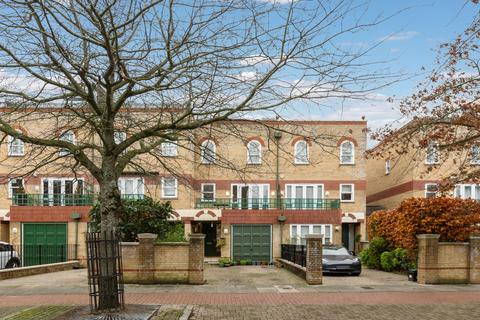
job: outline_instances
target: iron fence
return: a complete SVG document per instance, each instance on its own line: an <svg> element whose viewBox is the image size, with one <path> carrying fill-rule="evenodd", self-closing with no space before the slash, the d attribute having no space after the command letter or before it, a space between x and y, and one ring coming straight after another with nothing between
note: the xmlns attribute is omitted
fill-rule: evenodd
<svg viewBox="0 0 480 320"><path fill-rule="evenodd" d="M92 206L97 203L98 198L98 194L14 194L12 198L12 204L16 206ZM145 197L143 194L122 194L121 197L122 199L131 200L139 200Z"/></svg>
<svg viewBox="0 0 480 320"><path fill-rule="evenodd" d="M121 253L120 238L113 232L86 232L87 256L88 277L90 304L92 312L101 311L117 311L124 308L124 294Z"/></svg>
<svg viewBox="0 0 480 320"><path fill-rule="evenodd" d="M29 244L20 245L0 244L0 269L31 266L76 260L78 255L78 245L72 244L61 245Z"/></svg>
<svg viewBox="0 0 480 320"><path fill-rule="evenodd" d="M305 245L283 244L281 246L281 258L284 259L301 266L306 267L306 247Z"/></svg>

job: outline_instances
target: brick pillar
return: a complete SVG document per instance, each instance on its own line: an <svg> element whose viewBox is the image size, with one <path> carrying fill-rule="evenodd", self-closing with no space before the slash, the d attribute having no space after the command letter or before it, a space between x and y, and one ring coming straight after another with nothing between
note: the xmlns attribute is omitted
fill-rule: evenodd
<svg viewBox="0 0 480 320"><path fill-rule="evenodd" d="M138 283L147 284L151 284L155 283L155 277L154 279L155 271L155 246L154 246L157 235L150 233L143 233L138 235L139 244L138 249Z"/></svg>
<svg viewBox="0 0 480 320"><path fill-rule="evenodd" d="M324 235L313 234L311 235L307 235L306 242L307 251L306 264L306 280L308 284L315 285L322 284L322 258L323 244L322 240Z"/></svg>
<svg viewBox="0 0 480 320"><path fill-rule="evenodd" d="M190 284L204 284L204 278L203 274L204 270L204 245L205 235L201 234L191 233L189 240L189 278L188 280Z"/></svg>
<svg viewBox="0 0 480 320"><path fill-rule="evenodd" d="M473 284L480 284L480 235L476 234L478 235L470 235L470 267L469 282Z"/></svg>
<svg viewBox="0 0 480 320"><path fill-rule="evenodd" d="M436 234L423 234L417 235L418 243L418 251L417 280L419 284L438 284L438 255L439 239L440 235Z"/></svg>

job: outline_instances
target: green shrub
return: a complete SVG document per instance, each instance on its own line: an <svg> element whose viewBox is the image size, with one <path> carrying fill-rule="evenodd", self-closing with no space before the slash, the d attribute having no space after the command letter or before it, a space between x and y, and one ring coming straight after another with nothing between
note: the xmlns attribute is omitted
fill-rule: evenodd
<svg viewBox="0 0 480 320"><path fill-rule="evenodd" d="M144 199L122 199L122 207L118 213L119 219L119 228L121 235L123 241L138 241L137 235L141 233L152 233L157 234L159 239L163 239L171 227L171 222L167 220L171 215L173 211L170 202L161 203L146 196ZM93 231L100 231L101 217L99 204L97 204L90 210L90 226Z"/></svg>
<svg viewBox="0 0 480 320"><path fill-rule="evenodd" d="M410 264L408 258L408 250L401 248L397 248L396 250L383 252L380 259L381 261L381 268L386 271L390 271L405 270L409 268Z"/></svg>
<svg viewBox="0 0 480 320"><path fill-rule="evenodd" d="M379 237L374 237L370 242L369 247L361 252L360 256L363 264L370 268L381 269L381 254L389 249L389 245L383 238Z"/></svg>
<svg viewBox="0 0 480 320"><path fill-rule="evenodd" d="M231 259L226 257L221 257L223 258L219 258L218 261L220 267L227 266L229 266L233 264L232 260Z"/></svg>
<svg viewBox="0 0 480 320"><path fill-rule="evenodd" d="M158 242L184 242L186 241L184 231L184 224L181 222L169 222L170 226L168 231L165 234L164 238L158 240Z"/></svg>

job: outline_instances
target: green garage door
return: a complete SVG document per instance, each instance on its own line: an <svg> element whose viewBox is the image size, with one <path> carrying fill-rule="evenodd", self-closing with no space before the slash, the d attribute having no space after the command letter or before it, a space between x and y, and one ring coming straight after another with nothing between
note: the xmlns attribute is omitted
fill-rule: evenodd
<svg viewBox="0 0 480 320"><path fill-rule="evenodd" d="M271 225L256 225L244 224L242 225L232 225L232 232L233 241L232 248L232 255L234 260L247 259L259 262L264 261L271 262Z"/></svg>
<svg viewBox="0 0 480 320"><path fill-rule="evenodd" d="M67 225L64 223L25 223L23 226L23 249L22 247L23 265L26 266L53 263L67 261Z"/></svg>

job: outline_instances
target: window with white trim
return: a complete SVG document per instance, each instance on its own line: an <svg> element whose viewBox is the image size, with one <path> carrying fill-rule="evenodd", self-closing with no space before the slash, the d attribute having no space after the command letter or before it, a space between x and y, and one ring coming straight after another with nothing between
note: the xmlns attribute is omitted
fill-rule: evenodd
<svg viewBox="0 0 480 320"><path fill-rule="evenodd" d="M208 202L206 201L214 201L215 199L215 193L216 185L213 183L203 183L205 184L201 184L201 187L202 201Z"/></svg>
<svg viewBox="0 0 480 320"><path fill-rule="evenodd" d="M295 143L294 150L294 163L297 164L307 164L309 163L308 150L308 145L306 141L304 140L300 140Z"/></svg>
<svg viewBox="0 0 480 320"><path fill-rule="evenodd" d="M17 194L23 194L25 193L24 189L23 180L22 178L12 178L14 179L10 179L8 183L8 198L12 198Z"/></svg>
<svg viewBox="0 0 480 320"><path fill-rule="evenodd" d="M455 186L455 189L454 196L458 198L467 199L471 199L480 200L480 184L460 184Z"/></svg>
<svg viewBox="0 0 480 320"><path fill-rule="evenodd" d="M248 142L247 147L247 163L250 164L261 164L262 159L261 155L262 149L260 142L256 140L253 140Z"/></svg>
<svg viewBox="0 0 480 320"><path fill-rule="evenodd" d="M304 245L306 244L306 239L307 235L312 234L324 234L323 240L323 244L330 244L332 240L332 229L333 231L332 225L328 224L307 224L297 225L293 224L290 228L290 234L291 244Z"/></svg>
<svg viewBox="0 0 480 320"><path fill-rule="evenodd" d="M115 131L114 134L114 141L116 145L120 144L124 141L125 141L127 137L126 132L120 131Z"/></svg>
<svg viewBox="0 0 480 320"><path fill-rule="evenodd" d="M75 144L75 133L74 135L73 131L69 130L60 135L59 139L70 143ZM61 148L59 152L59 155L62 156L70 154L70 152L68 149L62 148Z"/></svg>
<svg viewBox="0 0 480 320"><path fill-rule="evenodd" d="M354 184L340 184L340 198L341 202L354 202Z"/></svg>
<svg viewBox="0 0 480 320"><path fill-rule="evenodd" d="M343 164L354 164L354 155L355 151L353 142L349 141L345 141L341 143L340 148L340 163Z"/></svg>
<svg viewBox="0 0 480 320"><path fill-rule="evenodd" d="M16 138L12 136L8 136L7 140L8 152L8 156L23 156L24 154L24 142L20 139Z"/></svg>
<svg viewBox="0 0 480 320"><path fill-rule="evenodd" d="M161 142L161 155L167 157L176 157L178 154L178 147L176 142L172 141Z"/></svg>
<svg viewBox="0 0 480 320"><path fill-rule="evenodd" d="M439 192L439 189L438 184L434 183L428 183L426 184L425 185L425 198L433 198L437 196Z"/></svg>
<svg viewBox="0 0 480 320"><path fill-rule="evenodd" d="M176 178L162 178L162 198L176 198L177 196L177 185L178 183Z"/></svg>
<svg viewBox="0 0 480 320"><path fill-rule="evenodd" d="M390 159L389 159L385 161L385 175L389 175L391 171L391 163Z"/></svg>
<svg viewBox="0 0 480 320"><path fill-rule="evenodd" d="M470 163L476 165L480 165L480 145L475 145L471 147L470 158L471 156Z"/></svg>
<svg viewBox="0 0 480 320"><path fill-rule="evenodd" d="M232 205L234 208L253 209L268 209L270 204L269 201L269 184L231 184L232 194Z"/></svg>
<svg viewBox="0 0 480 320"><path fill-rule="evenodd" d="M123 177L118 179L118 185L121 195L125 198L131 198L135 199L139 197L141 198L144 194L144 182L142 178L138 177L126 178L128 177Z"/></svg>
<svg viewBox="0 0 480 320"><path fill-rule="evenodd" d="M439 154L440 156L439 150L439 146L437 142L435 141L431 141L428 145L426 150L426 154L425 163L428 164L438 164L439 162Z"/></svg>
<svg viewBox="0 0 480 320"><path fill-rule="evenodd" d="M323 184L285 184L285 202L286 208L291 209L305 209L322 208L324 205L323 201L324 195L324 188Z"/></svg>
<svg viewBox="0 0 480 320"><path fill-rule="evenodd" d="M216 159L216 146L213 140L205 140L201 145L201 163L204 164L211 164L215 163Z"/></svg>

